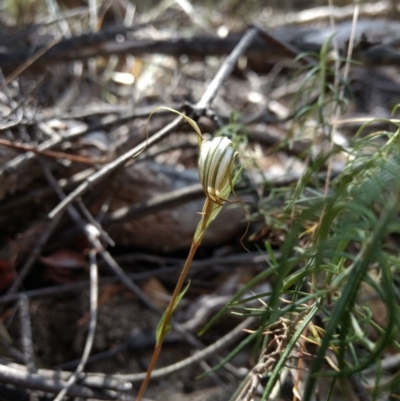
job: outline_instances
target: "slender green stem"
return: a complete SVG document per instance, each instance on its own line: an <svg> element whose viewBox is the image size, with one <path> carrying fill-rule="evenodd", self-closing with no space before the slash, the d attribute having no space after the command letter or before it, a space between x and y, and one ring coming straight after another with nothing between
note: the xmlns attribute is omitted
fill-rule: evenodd
<svg viewBox="0 0 400 401"><path fill-rule="evenodd" d="M167 309L165 313L165 318L159 332L157 338L159 339L156 343L150 363L146 373L146 376L141 386L135 401L141 401L150 381L151 374L154 369L160 353L161 351L164 338L168 330L169 325L176 302L177 298L181 291L184 282L192 262L201 241L197 241L193 240L189 253L184 266L182 270L169 304Z"/></svg>

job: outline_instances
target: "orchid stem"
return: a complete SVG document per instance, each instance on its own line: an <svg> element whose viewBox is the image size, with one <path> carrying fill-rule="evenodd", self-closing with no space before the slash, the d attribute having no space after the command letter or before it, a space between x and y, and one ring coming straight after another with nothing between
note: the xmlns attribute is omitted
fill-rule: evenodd
<svg viewBox="0 0 400 401"><path fill-rule="evenodd" d="M234 151L234 146L231 140L223 135L215 138L210 141L204 140L199 127L195 121L180 112L170 108L164 107L159 107L179 115L189 123L197 134L199 143L200 151L198 165L199 178L206 196L205 202L201 213L202 217L198 225L194 235L189 253L177 283L169 304L158 326L156 334L156 342L152 357L143 382L136 397L136 401L141 401L148 386L152 372L154 369L161 351L164 338L170 327L170 321L175 308L184 294L181 290L190 267L197 250L208 227L218 214L227 200L242 169L233 177L234 164L238 153Z"/></svg>
<svg viewBox="0 0 400 401"><path fill-rule="evenodd" d="M146 373L146 376L140 388L137 396L135 401L141 401L150 381L151 374L154 369L161 351L164 338L168 330L169 325L175 306L176 300L180 293L184 282L198 247L199 247L201 240L197 241L194 239L191 246L189 253L184 266L182 270L169 304L167 309L165 313L165 318L164 320L158 336L158 340L156 343L150 363Z"/></svg>

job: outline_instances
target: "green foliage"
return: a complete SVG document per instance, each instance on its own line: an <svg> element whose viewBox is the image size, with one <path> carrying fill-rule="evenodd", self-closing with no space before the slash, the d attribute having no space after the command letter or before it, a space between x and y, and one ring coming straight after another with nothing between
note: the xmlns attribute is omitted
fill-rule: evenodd
<svg viewBox="0 0 400 401"><path fill-rule="evenodd" d="M217 368L251 342L260 356L253 371L249 374L231 400L239 400L239 395L251 391L255 377L267 378L262 400L268 399L282 374L289 367L296 369L306 368L307 374L302 376L303 389L302 400L307 401L314 399L315 388L322 376L332 378L327 400L338 382L366 372L375 372L375 385L366 387L373 398L382 392L395 388L397 377L385 381L379 380L383 373L379 361L388 349L399 349L400 244L398 240L400 232L399 208L400 204L400 131L375 133L363 136L365 125L354 138L348 150L335 145L316 155L309 150L305 155L306 169L298 181L284 188L274 189L266 182L265 187L266 195L260 203L260 209L253 218L264 219L264 225L272 231L278 231L282 240L280 244L265 242L264 253L268 267L247 283L219 313L207 324L203 332L227 311L237 314L259 316L262 325L239 345ZM328 120L336 109L344 104L339 98L339 87L330 84L334 75L328 62L327 45L321 51L320 64L311 67L299 92L309 97L308 105L295 117L287 141L294 141L305 132L308 120L313 119L313 141L330 139L334 129ZM333 180L326 181L326 167L340 154L347 157L345 166ZM254 287L265 280L271 281L271 292L247 296ZM379 319L365 294L367 288L368 294L386 313L385 319ZM247 303L260 299L259 308ZM311 101L315 93L311 87L317 88L317 97Z"/></svg>
<svg viewBox="0 0 400 401"><path fill-rule="evenodd" d="M170 321L166 322L166 318L168 310L166 310L162 316L158 324L156 332L156 340L157 344L162 343L163 340L166 334L170 331L171 327L171 325ZM190 283L189 281L185 288L181 291L174 301L174 303L172 307L172 312L175 312L174 311L185 294L189 288L190 287Z"/></svg>

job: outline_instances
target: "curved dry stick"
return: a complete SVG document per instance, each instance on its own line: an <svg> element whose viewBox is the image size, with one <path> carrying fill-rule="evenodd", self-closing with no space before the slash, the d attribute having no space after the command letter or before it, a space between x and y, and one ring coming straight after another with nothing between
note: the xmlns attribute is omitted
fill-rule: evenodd
<svg viewBox="0 0 400 401"><path fill-rule="evenodd" d="M69 379L66 386L59 393L53 401L61 401L68 392L72 385L74 385L83 371L88 359L93 345L97 321L98 293L98 269L96 259L96 249L91 249L89 253L90 265L90 318L88 332L84 349L79 365Z"/></svg>
<svg viewBox="0 0 400 401"><path fill-rule="evenodd" d="M156 369L151 373L151 378L161 378L179 371L211 357L215 356L219 352L234 343L247 333L244 330L252 327L258 319L255 317L249 317L242 322L229 332L212 344L190 356L178 362L162 368ZM103 387L121 391L126 391L132 388L127 386L127 382L134 383L142 381L146 377L146 372L143 373L107 375L102 373L88 373L79 379L82 385L101 388ZM61 371L57 372L50 370L40 369L39 374L44 378L50 379L58 376L61 380L65 380L71 372ZM26 367L19 365L20 369L26 370Z"/></svg>
<svg viewBox="0 0 400 401"><path fill-rule="evenodd" d="M67 386L66 382L56 379L43 377L39 374L35 374L29 373L20 369L11 368L11 367L0 364L0 382L25 388L38 390L46 392L57 393ZM118 399L118 395L114 392L99 393L80 385L73 385L69 390L69 394L74 397L89 398L109 400Z"/></svg>
<svg viewBox="0 0 400 401"><path fill-rule="evenodd" d="M36 373L37 371L35 363L34 352L33 348L31 320L29 304L29 298L25 295L21 294L19 300L18 305L20 313L21 328L22 334L22 346L28 371L28 372L32 373Z"/></svg>
<svg viewBox="0 0 400 401"><path fill-rule="evenodd" d="M249 317L237 326L231 331L216 341L216 342L201 350L191 356L176 363L159 369L155 369L151 374L151 378L160 378L176 372L201 361L213 356L218 352L227 347L239 339L242 335L247 334L243 331L253 325L258 319L254 317ZM145 378L146 372L143 373L116 375L114 377L124 381L135 382L139 382Z"/></svg>

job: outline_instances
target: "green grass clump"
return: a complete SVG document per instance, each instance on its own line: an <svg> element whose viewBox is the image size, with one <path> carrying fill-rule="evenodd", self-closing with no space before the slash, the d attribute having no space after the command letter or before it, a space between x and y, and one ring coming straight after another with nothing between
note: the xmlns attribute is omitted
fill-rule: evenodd
<svg viewBox="0 0 400 401"><path fill-rule="evenodd" d="M276 392L286 374L293 374L293 395L299 394L304 401L313 400L316 389L323 380L329 389L320 399L331 399L335 392L348 386L353 389L362 388L373 399L396 390L397 375L388 378L381 366L381 360L389 350L393 352L399 351L399 302L400 244L398 240L400 231L400 129L393 132L378 132L363 136L364 126L345 149L331 141L335 128L329 120L337 108L346 104L341 99L340 85L331 83L338 72L332 72L327 62L326 47L320 55L320 62L306 73L303 90L311 99L316 92L304 90L309 84L317 89L317 96L294 120L288 137L295 141L297 134L311 119L315 122L312 143L329 143L317 155L310 149L303 156L306 167L300 179L288 187L273 189L267 182L265 186L267 193L260 203L257 219L263 218L265 227L280 232L281 243L272 245L267 240L261 250L269 266L249 282L209 324L228 310L237 314L259 316L260 327L247 337L216 369L250 343L254 343L255 366L230 400L250 399L261 379L266 379L261 400L267 400ZM272 291L242 298L258 284L266 280L272 283ZM345 168L333 176L330 164L340 156ZM248 301L260 300L259 307L248 307ZM377 304L384 316L377 314Z"/></svg>

